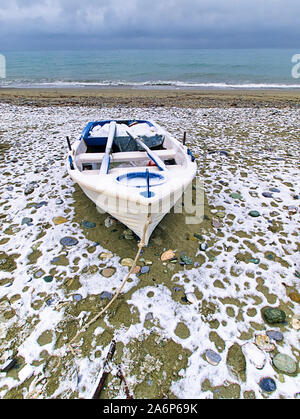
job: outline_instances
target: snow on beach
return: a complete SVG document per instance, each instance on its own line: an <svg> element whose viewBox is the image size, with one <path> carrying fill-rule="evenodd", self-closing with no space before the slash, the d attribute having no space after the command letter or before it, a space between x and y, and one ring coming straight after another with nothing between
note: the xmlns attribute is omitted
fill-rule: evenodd
<svg viewBox="0 0 300 419"><path fill-rule="evenodd" d="M103 398L126 398L126 387L134 398L172 397L185 398L292 398L299 397L299 318L300 243L299 236L300 192L299 143L300 130L299 109L236 108L232 109L128 108L47 107L41 108L0 105L1 117L0 273L0 398L90 398L100 378L112 340L116 341L116 354L111 363L110 388L104 390ZM197 158L200 179L204 182L208 218L202 225L185 226L183 214L180 229L172 231L173 214L169 215L153 238L153 247L146 248L139 265L149 267L149 273L134 275L112 308L78 339L75 359L68 344L79 329L101 310L119 287L129 269L122 262L121 247L132 246L131 256L137 251L136 240L118 239L124 227L116 225L105 226L106 215L90 220L88 211L93 206L75 187L66 173L67 135L74 140L89 120L127 117L155 120L176 136L186 130L189 146ZM282 340L269 339L275 350L258 349L247 344L257 342L257 336L272 331L282 332ZM164 240L166 234L178 237L179 245L176 249L177 263L163 263L159 256L173 244ZM287 317L281 323L268 324L261 311L267 307L281 309ZM274 366L274 360L278 353L287 355L296 365L296 371L288 372ZM97 224L97 236L82 225L81 215ZM262 390L260 383L263 378L271 378L276 386L269 391ZM120 365L127 383L120 383L117 372ZM16 364L4 373L4 367L13 359ZM193 262L178 264L184 255ZM71 244L60 240L67 237L74 239Z"/></svg>

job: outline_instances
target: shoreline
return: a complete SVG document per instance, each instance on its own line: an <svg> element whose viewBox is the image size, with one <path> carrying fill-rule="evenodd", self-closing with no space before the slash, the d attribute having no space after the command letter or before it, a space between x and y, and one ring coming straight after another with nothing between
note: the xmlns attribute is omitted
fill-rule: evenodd
<svg viewBox="0 0 300 419"><path fill-rule="evenodd" d="M75 88L0 88L0 103L41 107L50 106L88 106L113 107L117 106L128 107L168 107L191 108L212 108L247 107L249 108L260 107L284 108L289 107L294 108L300 106L300 90L294 90L283 91L279 89L265 90L230 90L224 89L220 90L164 89L144 89L110 88L109 89L97 88L91 89Z"/></svg>

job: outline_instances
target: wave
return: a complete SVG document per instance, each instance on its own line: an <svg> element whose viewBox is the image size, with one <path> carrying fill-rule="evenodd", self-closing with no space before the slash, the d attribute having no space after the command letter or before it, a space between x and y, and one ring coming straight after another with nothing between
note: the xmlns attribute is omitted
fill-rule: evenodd
<svg viewBox="0 0 300 419"><path fill-rule="evenodd" d="M300 84L268 83L252 83L248 82L242 83L210 82L188 82L168 80L142 81L105 80L103 81L70 81L56 80L52 81L22 80L12 80L8 81L4 81L0 82L0 87L54 87L100 87L168 87L185 88L222 89L296 89L300 88Z"/></svg>

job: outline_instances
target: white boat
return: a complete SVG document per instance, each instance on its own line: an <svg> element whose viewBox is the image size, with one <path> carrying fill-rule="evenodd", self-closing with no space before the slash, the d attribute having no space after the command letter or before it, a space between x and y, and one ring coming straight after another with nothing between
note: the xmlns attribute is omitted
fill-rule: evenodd
<svg viewBox="0 0 300 419"><path fill-rule="evenodd" d="M96 205L101 212L106 212L124 224L142 239L144 235L144 244L148 244L149 239L155 228L182 196L184 192L196 175L196 164L190 150L154 121L136 120L109 120L88 123L78 140L71 146L69 140L68 171L73 181L77 183L83 191Z"/></svg>

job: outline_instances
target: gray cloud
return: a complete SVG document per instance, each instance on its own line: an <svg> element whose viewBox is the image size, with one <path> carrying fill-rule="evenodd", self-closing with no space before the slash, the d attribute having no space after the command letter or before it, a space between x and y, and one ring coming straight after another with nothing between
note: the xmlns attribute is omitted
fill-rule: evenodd
<svg viewBox="0 0 300 419"><path fill-rule="evenodd" d="M165 1L161 0L89 0L85 1L79 0L13 0L0 6L0 49L15 47L46 47L60 48L82 46L149 47L153 46L188 47L271 47L298 46L300 31L299 20L300 2L296 0L172 0Z"/></svg>

